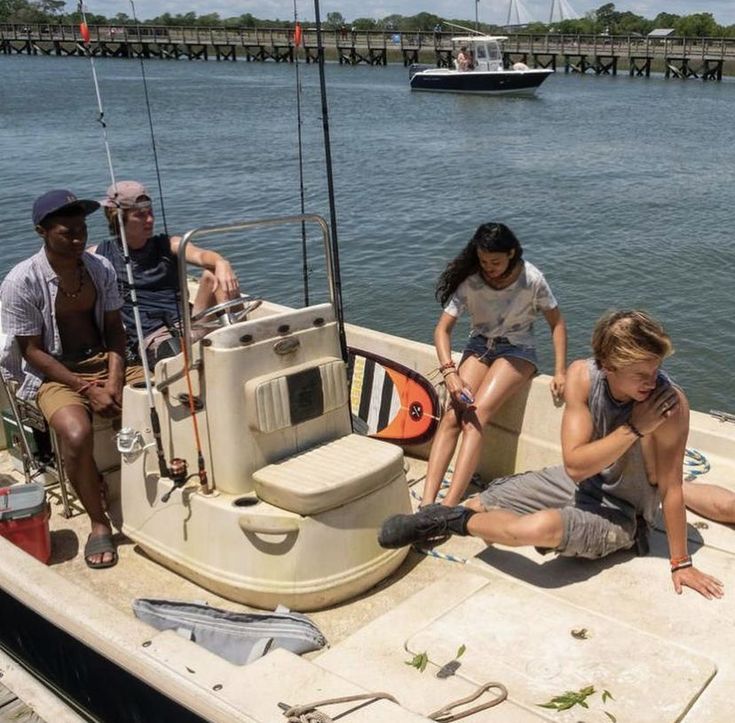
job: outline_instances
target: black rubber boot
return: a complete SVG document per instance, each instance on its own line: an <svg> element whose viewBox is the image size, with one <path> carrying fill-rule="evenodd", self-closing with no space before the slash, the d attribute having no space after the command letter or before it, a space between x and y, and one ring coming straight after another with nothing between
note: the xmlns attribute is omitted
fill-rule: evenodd
<svg viewBox="0 0 735 723"><path fill-rule="evenodd" d="M378 540L381 547L393 549L452 534L467 536L467 521L475 512L463 506L449 507L438 504L425 506L414 514L405 514L395 515L385 520L379 533Z"/></svg>

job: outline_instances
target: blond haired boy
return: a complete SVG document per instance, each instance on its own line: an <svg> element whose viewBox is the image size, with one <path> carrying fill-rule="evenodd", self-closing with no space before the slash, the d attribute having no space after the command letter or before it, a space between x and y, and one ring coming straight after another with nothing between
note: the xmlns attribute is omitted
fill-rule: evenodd
<svg viewBox="0 0 735 723"><path fill-rule="evenodd" d="M684 393L659 369L663 360L673 352L671 340L661 325L644 311L611 312L598 321L592 338L593 358L573 362L568 371L561 438L564 465L497 479L483 492L458 508L432 504L413 515L396 515L385 520L378 540L383 547L399 547L446 534L473 535L489 542L513 546L533 545L566 556L598 558L633 547L642 530L652 522L660 504L663 510L669 547L672 581L677 594L687 586L710 598L723 596L722 582L695 568L688 554L682 468L689 425L689 407Z"/></svg>

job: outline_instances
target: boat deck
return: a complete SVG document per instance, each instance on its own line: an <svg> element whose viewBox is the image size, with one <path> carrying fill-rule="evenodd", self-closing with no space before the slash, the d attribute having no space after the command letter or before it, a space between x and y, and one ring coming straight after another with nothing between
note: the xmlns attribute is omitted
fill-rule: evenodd
<svg viewBox="0 0 735 723"><path fill-rule="evenodd" d="M532 548L486 547L479 539L453 538L437 549L444 558L412 552L398 571L366 594L334 608L308 614L328 638L331 647L300 660L280 650L243 669L225 664L207 670L210 679L230 675L221 697L223 721L238 707L237 719L273 722L281 718L277 702L296 704L362 690L391 692L404 710L382 701L345 716L347 720L416 720L494 680L507 686L508 701L471 717L471 721L578 721L583 712L585 721L700 721L725 722L732 717L731 691L735 685L735 594L726 587L735 574L735 528L700 519L689 513L689 538L696 565L726 582L725 598L710 602L689 589L678 598L671 587L665 536L659 529L651 534L651 552L645 558L622 552L596 562L542 556ZM78 589L80 599L103 601L88 615L108 636L166 667L168 676L187 675L170 650L192 643L155 632L132 617L131 602L141 596L204 602L227 609L241 610L245 607L218 597L151 561L126 539L119 538L120 564L109 570L88 570L80 553L88 532L85 515L64 519L55 506L51 524L53 548L50 570ZM538 706L554 696L594 686L584 711L578 705L560 712ZM731 486L734 471L720 458L715 458L705 480ZM409 483L418 494L426 467L424 460L407 458ZM464 647L455 676L437 679L436 672ZM429 661L423 673L405 663L425 652ZM257 700L241 691L247 683L259 685ZM210 680L197 680L195 685L207 687ZM155 642L144 654L139 646Z"/></svg>

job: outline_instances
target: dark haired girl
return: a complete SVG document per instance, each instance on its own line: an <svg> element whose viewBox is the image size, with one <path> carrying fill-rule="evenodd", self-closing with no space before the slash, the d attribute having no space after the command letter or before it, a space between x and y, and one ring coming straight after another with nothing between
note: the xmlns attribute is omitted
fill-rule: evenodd
<svg viewBox="0 0 735 723"><path fill-rule="evenodd" d="M483 430L503 404L533 376L537 368L533 324L539 313L543 314L551 329L555 355L555 370L551 385L551 393L557 400L563 397L566 366L566 326L553 294L542 273L523 258L523 250L517 238L506 225L498 223L488 223L480 226L462 252L450 262L437 283L436 297L445 308L433 333L440 366L450 397L451 410L443 416L432 446L421 506L434 502L462 431L462 437L451 484L443 503L450 506L459 504L479 461ZM458 369L451 355L451 333L464 308L471 316L471 333Z"/></svg>

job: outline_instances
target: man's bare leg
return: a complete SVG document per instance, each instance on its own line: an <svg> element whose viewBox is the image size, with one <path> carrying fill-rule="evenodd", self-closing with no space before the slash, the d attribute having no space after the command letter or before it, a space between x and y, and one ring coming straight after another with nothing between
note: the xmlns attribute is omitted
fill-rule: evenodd
<svg viewBox="0 0 735 723"><path fill-rule="evenodd" d="M450 534L475 536L491 544L496 543L512 546L535 546L553 549L559 547L563 539L564 527L561 512L557 509L547 509L527 514L518 514L509 510L493 509L485 511L474 511L481 505L473 499L469 506L448 507L444 505L431 505L414 514L396 514L384 521L378 536L378 543L385 548L397 548Z"/></svg>
<svg viewBox="0 0 735 723"><path fill-rule="evenodd" d="M735 492L720 486L695 482L683 482L684 501L687 508L702 516L715 521L730 524L735 524Z"/></svg>
<svg viewBox="0 0 735 723"><path fill-rule="evenodd" d="M103 509L99 474L93 456L93 429L89 414L83 405L68 405L56 411L49 422L58 436L67 475L91 521L91 532L93 536L111 533L111 526ZM88 558L91 563L109 562L114 558L111 553L98 554Z"/></svg>
<svg viewBox="0 0 735 723"><path fill-rule="evenodd" d="M480 538L490 544L496 543L514 547L521 546L535 546L554 549L562 543L564 528L561 513L556 509L543 510L528 514L521 514L505 509L492 509L485 511L483 506L475 498L466 505L471 509L478 510L467 522L467 532L472 536Z"/></svg>

